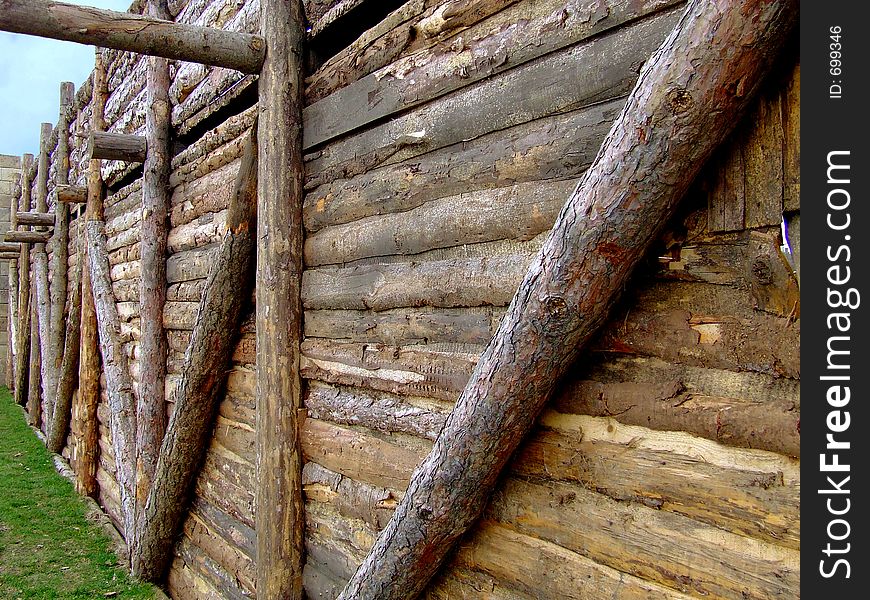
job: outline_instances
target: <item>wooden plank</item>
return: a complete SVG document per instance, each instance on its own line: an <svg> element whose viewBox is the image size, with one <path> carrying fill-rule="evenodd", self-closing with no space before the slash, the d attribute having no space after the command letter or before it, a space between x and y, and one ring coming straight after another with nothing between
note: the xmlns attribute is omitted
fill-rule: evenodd
<svg viewBox="0 0 870 600"><path fill-rule="evenodd" d="M800 210L800 63L795 65L782 96L783 118L783 138L784 146L783 169L784 188L783 211L795 211Z"/></svg>
<svg viewBox="0 0 870 600"><path fill-rule="evenodd" d="M784 148L781 97L777 90L768 90L759 99L755 113L751 121L747 141L743 151L745 170L745 224L748 229L768 225L778 225L782 220L784 184L783 166Z"/></svg>
<svg viewBox="0 0 870 600"><path fill-rule="evenodd" d="M259 71L265 55L265 41L257 36L181 24L128 13L123 13L88 7L83 7L45 0L4 0L4 8L0 22L2 30L57 39L163 57L229 67L252 73Z"/></svg>

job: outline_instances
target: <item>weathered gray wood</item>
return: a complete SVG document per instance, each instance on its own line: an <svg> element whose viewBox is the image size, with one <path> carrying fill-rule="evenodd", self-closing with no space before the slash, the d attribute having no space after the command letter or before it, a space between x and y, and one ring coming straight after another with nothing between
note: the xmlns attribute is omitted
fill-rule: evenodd
<svg viewBox="0 0 870 600"><path fill-rule="evenodd" d="M71 204L80 203L86 203L87 199L87 188L75 185L57 185L53 193L55 194L58 202Z"/></svg>
<svg viewBox="0 0 870 600"><path fill-rule="evenodd" d="M47 445L51 451L59 453L65 444L70 415L72 394L74 386L73 377L77 374L78 358L78 340L70 350L76 353L75 359L70 356L71 364L67 365L66 397L61 403L59 392L65 352L65 335L70 326L78 330L78 318L65 319L68 282L69 223L69 205L56 202L54 214L54 234L52 240L51 274L51 303L49 347L54 377L50 391L51 419L46 426ZM63 82L60 88L60 113L57 127L58 143L55 153L57 165L55 183L68 184L70 164L69 131L73 117L73 106L76 86L71 82Z"/></svg>
<svg viewBox="0 0 870 600"><path fill-rule="evenodd" d="M159 20L145 16L66 4L47 0L1 0L0 5L0 29L16 33L22 33L174 59L228 67L251 73L259 71L265 55L265 41L258 36Z"/></svg>
<svg viewBox="0 0 870 600"><path fill-rule="evenodd" d="M45 244L50 240L50 236L47 232L29 231L7 231L4 235L4 242L27 244Z"/></svg>
<svg viewBox="0 0 870 600"><path fill-rule="evenodd" d="M304 170L302 153L303 53L305 17L301 0L261 0L261 33L270 48L259 79L259 149L256 303L257 357L257 515L257 594L267 598L301 599L303 594L303 503L301 489L301 453L298 443L297 411L301 406L301 381L299 365L302 318L301 287L303 230L302 225Z"/></svg>
<svg viewBox="0 0 870 600"><path fill-rule="evenodd" d="M549 55L455 92L439 100L410 111L398 117L327 145L306 160L310 186L360 174L380 165L393 163L462 141L467 141L488 133L556 113L569 111L615 98L628 92L637 78L637 65L646 59L671 29L679 16L678 11L668 10L574 47ZM578 85L565 85L566 80L578 81Z"/></svg>
<svg viewBox="0 0 870 600"><path fill-rule="evenodd" d="M19 212L16 213L17 220L21 225L30 226L48 226L53 227L55 223L55 217L54 213L44 212Z"/></svg>
<svg viewBox="0 0 870 600"><path fill-rule="evenodd" d="M114 160L138 163L144 163L147 153L147 144L145 136L96 131L92 131L88 140L87 155L92 159Z"/></svg>
<svg viewBox="0 0 870 600"><path fill-rule="evenodd" d="M167 413L165 403L165 381L167 348L162 316L166 293L166 265L171 147L170 103L168 93L170 83L169 60L157 57L148 57L146 71L146 144L148 149L144 162L140 233L140 250L141 270L139 300L140 330L140 376L137 399L136 466L137 515L145 514L145 505L157 465L161 446L167 424ZM165 0L148 0L146 13L153 18L169 19L169 12ZM131 555L134 575L138 573L142 558L139 552L139 535L147 525L137 516L137 534Z"/></svg>
<svg viewBox="0 0 870 600"><path fill-rule="evenodd" d="M18 252L4 252L0 251L0 259L9 260L13 260L17 266L17 262L20 256ZM11 286L10 289L10 294L11 292Z"/></svg>
<svg viewBox="0 0 870 600"><path fill-rule="evenodd" d="M46 424L46 437L51 444L50 433L57 421L58 387L63 360L66 328L65 318L68 287L69 217L69 206L58 202L54 208L54 230L51 242L52 247L50 269L51 274L50 297L50 317L48 333L48 358L51 362L52 377L48 390L49 396L47 400L51 407L49 414L51 418ZM58 125L54 128L58 133L58 143L54 154L56 163L55 183L67 184L69 180L69 133L76 86L71 82L62 82L60 88L60 107ZM64 444L66 427L64 427L63 439L58 438L57 443ZM64 415L59 418L64 423L68 422L69 415ZM65 407L67 413L70 408L68 403ZM78 353L78 343L74 350ZM71 386L68 393L72 393Z"/></svg>
<svg viewBox="0 0 870 600"><path fill-rule="evenodd" d="M434 446L431 453L418 468L400 505L357 572L342 593L341 599L414 598L422 591L453 544L481 514L501 471L531 427L558 380L599 327L614 300L706 160L744 112L796 20L797 6L793 1L773 3L754 0L693 1L675 29L646 64L627 103L595 161L564 208ZM722 94L740 82L742 95Z"/></svg>
<svg viewBox="0 0 870 600"><path fill-rule="evenodd" d="M305 109L305 147L309 148L362 127L374 121L408 109L448 93L596 35L680 2L676 0L666 3L656 0L645 0L639 3L627 3L621 0L610 0L592 5L584 0L548 0L541 2L513 4L495 18L482 22L463 33L463 43L454 43L440 51L404 57L348 85Z"/></svg>
<svg viewBox="0 0 870 600"><path fill-rule="evenodd" d="M43 432L47 431L52 416L54 389L56 384L54 364L51 358L50 340L51 314L51 302L49 284L48 261L45 243L35 243L32 253L36 306L36 322L39 332L40 369L37 373L40 382L41 412L42 417L38 426ZM51 148L48 142L54 127L49 123L42 123L40 135L40 150L37 166L35 211L43 213L47 212L47 192L49 173Z"/></svg>
<svg viewBox="0 0 870 600"><path fill-rule="evenodd" d="M306 231L314 232L326 226L344 223L375 215L408 211L434 199L527 181L577 177L590 165L611 125L621 109L625 99L620 98L568 113L549 116L503 130L495 131L471 142L455 144L396 164L385 166L351 178L338 180L316 188L306 195L304 214Z"/></svg>
<svg viewBox="0 0 870 600"><path fill-rule="evenodd" d="M257 172L257 141L254 127L237 179L227 229L210 272L204 293L199 305L190 342L185 353L181 382L175 393L175 406L160 451L156 470L143 512L138 518L140 533L132 553L132 571L138 578L159 582L167 566L172 546L186 507L188 494L207 446L212 430L218 395L222 388L244 305L253 289L253 270L255 255Z"/></svg>
<svg viewBox="0 0 870 600"><path fill-rule="evenodd" d="M16 358L14 390L16 403L23 407L28 404L30 352L31 346L31 319L32 309L31 305L30 252L29 244L22 243L20 247L19 261L19 273L18 326L19 338L18 342L19 352ZM31 201L31 181L29 173L34 160L33 154L22 155L20 180L22 193L11 213L17 213L19 209L29 210Z"/></svg>
<svg viewBox="0 0 870 600"><path fill-rule="evenodd" d="M363 258L398 254L411 255L434 249L505 239L528 241L551 227L565 198L577 184L572 181L541 181L485 190L438 199L406 212L370 217L350 223L324 228L305 239L304 254L306 267L349 262Z"/></svg>

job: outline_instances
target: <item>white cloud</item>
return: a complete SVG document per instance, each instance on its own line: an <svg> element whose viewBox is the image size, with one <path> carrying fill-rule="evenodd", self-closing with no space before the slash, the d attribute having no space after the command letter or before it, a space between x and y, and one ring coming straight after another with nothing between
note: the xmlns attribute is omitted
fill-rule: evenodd
<svg viewBox="0 0 870 600"><path fill-rule="evenodd" d="M20 155L26 152L36 154L38 149L40 124L45 121L56 125L58 117L60 84L64 81L71 81L78 87L86 80L93 68L94 58L94 47L29 36L0 32L0 154ZM126 12L132 0L62 0L68 3L91 6Z"/></svg>

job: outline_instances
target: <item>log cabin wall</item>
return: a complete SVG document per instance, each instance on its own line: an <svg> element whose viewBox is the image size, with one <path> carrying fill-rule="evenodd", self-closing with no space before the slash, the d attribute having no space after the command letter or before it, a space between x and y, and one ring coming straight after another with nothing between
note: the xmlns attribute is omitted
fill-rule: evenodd
<svg viewBox="0 0 870 600"><path fill-rule="evenodd" d="M301 437L305 457L306 547L305 587L310 598L334 598L361 561L437 434L556 215L604 139L644 61L674 27L684 6L678 0L411 0L379 20L333 56L316 57L306 90L305 129L306 165L303 375L307 413ZM793 52L730 142L709 165L656 251L639 272L592 349L579 361L520 450L482 520L427 592L430 598L798 598L800 359L799 254L799 68ZM172 122L178 146L172 162L167 304L163 315L168 339L167 412L172 401L205 278L223 229L244 135L253 121L256 77L221 68L173 62ZM254 598L255 337L252 306L241 329L212 438L166 581L175 598ZM141 208L141 165L106 160L101 172L109 188L105 211L112 282L135 387L139 381L139 224ZM141 134L144 130L145 60L136 54L108 51L107 130ZM176 21L256 33L259 21L259 0L173 0L169 5ZM118 525L122 523L103 379L99 419L98 499ZM90 80L78 91L70 134L72 184L85 185L88 162L81 133L90 129ZM330 22L368 2L306 2L313 35L329 30ZM77 469L84 407L74 398L72 427L63 453ZM76 265L79 218L72 218L68 264ZM782 249L785 218L792 252Z"/></svg>

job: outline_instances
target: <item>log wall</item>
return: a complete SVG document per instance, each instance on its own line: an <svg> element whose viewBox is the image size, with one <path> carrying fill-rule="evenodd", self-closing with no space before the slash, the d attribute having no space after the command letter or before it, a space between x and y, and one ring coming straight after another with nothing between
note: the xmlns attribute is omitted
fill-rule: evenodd
<svg viewBox="0 0 870 600"><path fill-rule="evenodd" d="M302 433L306 511L306 591L310 598L335 598L391 515L414 468L426 454L560 208L597 152L644 61L674 26L683 8L679 0L476 0L411 0L314 69L307 80L305 118L306 175L302 369L307 416ZM795 258L782 250L781 222L788 220L794 254L799 258L799 68L794 54L771 80L756 109L707 168L660 243L624 294L592 350L579 360L513 462L481 522L427 593L430 598L781 598L799 596L800 310ZM244 93L257 79L225 69L173 62L172 122L178 143L172 163L167 299L163 319L168 341L166 407L170 412L200 295L221 234L246 132L257 111ZM211 442L165 583L176 598L243 598L255 596L255 333L252 313L241 328ZM104 208L113 288L135 388L139 384L139 228L141 192L139 165L106 161L101 172L111 191ZM108 50L108 131L142 134L144 126L144 59ZM259 0L181 0L168 3L176 21L255 33L259 22ZM99 500L119 526L122 522L103 380L100 419ZM70 138L71 184L85 185L88 162L81 135L90 127L89 80L79 90ZM313 32L329 30L323 19L340 17L339 2L306 2ZM77 397L65 455L76 469L81 429ZM69 267L77 263L78 218L70 226Z"/></svg>

